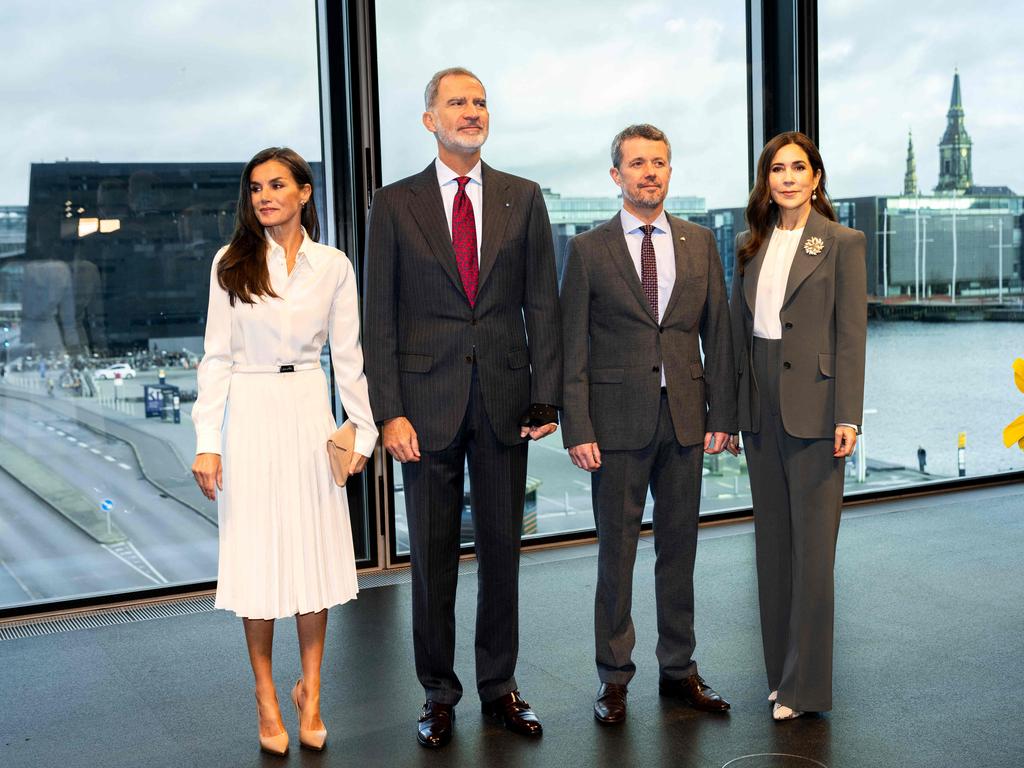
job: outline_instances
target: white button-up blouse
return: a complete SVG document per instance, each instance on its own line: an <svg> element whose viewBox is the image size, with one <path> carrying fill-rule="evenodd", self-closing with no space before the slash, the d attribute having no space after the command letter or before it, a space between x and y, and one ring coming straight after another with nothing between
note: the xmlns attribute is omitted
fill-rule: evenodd
<svg viewBox="0 0 1024 768"><path fill-rule="evenodd" d="M773 231L762 264L759 274L754 308L753 329L753 336L768 339L782 339L782 328L780 314L785 297L788 279L792 264L805 228L790 230L783 230L776 227Z"/></svg>
<svg viewBox="0 0 1024 768"><path fill-rule="evenodd" d="M191 413L197 436L197 453L221 453L221 432L233 369L243 366L275 370L282 365L320 366L320 353L328 338L338 391L346 414L356 426L355 451L369 457L378 435L370 409L359 336L359 318L354 270L344 253L334 248L311 241L303 230L303 240L290 276L287 270L284 248L267 235L267 258L271 284L278 298L260 297L253 306L236 300L232 308L227 292L219 285L216 268L227 247L220 249L214 259L211 274L204 357L198 368L198 397Z"/></svg>

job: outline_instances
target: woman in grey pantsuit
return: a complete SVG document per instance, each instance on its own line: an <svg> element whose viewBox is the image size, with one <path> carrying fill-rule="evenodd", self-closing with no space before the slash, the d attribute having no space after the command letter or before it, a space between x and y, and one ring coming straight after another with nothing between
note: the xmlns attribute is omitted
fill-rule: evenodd
<svg viewBox="0 0 1024 768"><path fill-rule="evenodd" d="M865 235L838 224L825 192L825 173L819 152L811 140L799 132L779 134L767 143L758 162L756 183L745 211L749 230L740 236L731 300L731 314L738 375L739 425L746 449L754 511L758 586L765 659L774 719L783 720L831 709L835 547L841 512L845 459L853 453L862 416L866 325ZM736 455L739 451L739 439L733 435L728 447Z"/></svg>

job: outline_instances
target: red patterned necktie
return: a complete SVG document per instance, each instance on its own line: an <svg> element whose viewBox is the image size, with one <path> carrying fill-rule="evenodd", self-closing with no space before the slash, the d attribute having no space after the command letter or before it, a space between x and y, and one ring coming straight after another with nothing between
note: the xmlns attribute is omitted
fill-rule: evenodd
<svg viewBox="0 0 1024 768"><path fill-rule="evenodd" d="M659 297L656 261L652 238L653 225L645 225L640 228L644 232L641 247L641 280L644 293L652 310L655 320L659 321Z"/></svg>
<svg viewBox="0 0 1024 768"><path fill-rule="evenodd" d="M459 187L454 199L452 218L452 240L459 273L470 306L474 307L478 288L479 270L477 252L477 240L475 218L472 204L465 189L471 178L462 176L456 179Z"/></svg>

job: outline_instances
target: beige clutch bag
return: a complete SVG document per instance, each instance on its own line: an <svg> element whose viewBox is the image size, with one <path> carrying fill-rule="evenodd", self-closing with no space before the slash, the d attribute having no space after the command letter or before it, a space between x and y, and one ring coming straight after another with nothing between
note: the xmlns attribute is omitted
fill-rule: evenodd
<svg viewBox="0 0 1024 768"><path fill-rule="evenodd" d="M356 428L350 420L346 420L341 427L330 436L327 442L327 449L331 471L335 482L339 486L344 486L349 476L349 470L354 450L354 443L356 435Z"/></svg>

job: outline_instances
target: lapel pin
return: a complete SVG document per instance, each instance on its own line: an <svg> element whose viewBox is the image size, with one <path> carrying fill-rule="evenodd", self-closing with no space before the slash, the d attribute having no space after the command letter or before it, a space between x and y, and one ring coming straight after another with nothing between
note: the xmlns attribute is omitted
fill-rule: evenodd
<svg viewBox="0 0 1024 768"><path fill-rule="evenodd" d="M506 202L505 205L505 207L510 207L510 202Z"/></svg>
<svg viewBox="0 0 1024 768"><path fill-rule="evenodd" d="M686 239L685 236L680 236L680 240L683 241L687 240Z"/></svg>

